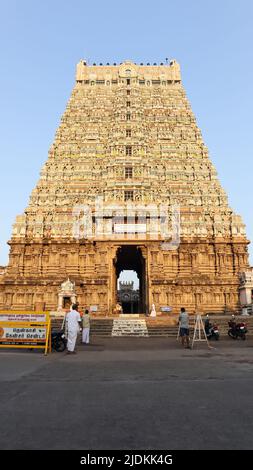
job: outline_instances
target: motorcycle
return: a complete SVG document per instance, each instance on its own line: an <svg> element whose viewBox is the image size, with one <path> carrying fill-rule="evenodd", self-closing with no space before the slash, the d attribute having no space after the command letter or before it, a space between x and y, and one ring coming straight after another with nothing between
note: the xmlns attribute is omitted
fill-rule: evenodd
<svg viewBox="0 0 253 470"><path fill-rule="evenodd" d="M51 341L52 349L53 349L58 352L63 352L66 348L67 340L65 334L63 330L59 330L61 331L53 331L51 334Z"/></svg>
<svg viewBox="0 0 253 470"><path fill-rule="evenodd" d="M246 340L246 335L247 331L248 331L245 323L244 322L236 323L235 321L231 320L228 323L229 327L228 334L231 338L236 339L241 338L242 340Z"/></svg>
<svg viewBox="0 0 253 470"><path fill-rule="evenodd" d="M217 325L216 324L212 325L213 324L209 323L205 325L205 330L207 338L208 339L215 339L216 341L219 340L219 330Z"/></svg>

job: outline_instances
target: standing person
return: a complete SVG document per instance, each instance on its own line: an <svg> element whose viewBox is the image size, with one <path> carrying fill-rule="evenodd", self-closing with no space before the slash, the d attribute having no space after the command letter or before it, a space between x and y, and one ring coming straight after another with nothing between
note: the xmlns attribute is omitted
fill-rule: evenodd
<svg viewBox="0 0 253 470"><path fill-rule="evenodd" d="M209 335L210 330L212 326L212 324L211 324L209 319L209 315L206 315L206 318L204 326L205 328L206 335Z"/></svg>
<svg viewBox="0 0 253 470"><path fill-rule="evenodd" d="M66 320L67 338L68 338L67 343L67 354L76 354L75 349L76 341L78 332L80 331L81 325L81 318L79 312L77 311L78 307L78 305L74 304L72 306L72 310L69 311L66 316Z"/></svg>
<svg viewBox="0 0 253 470"><path fill-rule="evenodd" d="M156 317L156 310L155 305L153 302L150 314L151 317Z"/></svg>
<svg viewBox="0 0 253 470"><path fill-rule="evenodd" d="M90 323L90 318L89 311L87 308L84 312L82 320L82 324L83 328L82 333L82 343L87 344L89 344Z"/></svg>
<svg viewBox="0 0 253 470"><path fill-rule="evenodd" d="M123 311L122 306L120 302L117 302L113 312L114 314L119 315L123 313Z"/></svg>
<svg viewBox="0 0 253 470"><path fill-rule="evenodd" d="M181 311L179 317L180 329L179 333L182 341L182 345L186 348L189 348L190 350L189 337L189 316L185 309L186 308L181 308Z"/></svg>

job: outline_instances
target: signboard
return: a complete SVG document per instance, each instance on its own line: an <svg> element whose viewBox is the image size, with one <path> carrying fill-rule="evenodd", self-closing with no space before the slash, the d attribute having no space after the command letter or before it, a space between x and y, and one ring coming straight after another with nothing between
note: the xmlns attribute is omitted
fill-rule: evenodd
<svg viewBox="0 0 253 470"><path fill-rule="evenodd" d="M26 313L15 313L3 312L5 313L0 312L0 321L7 321L13 322L11 321L27 322L25 321L32 322L44 322L48 320L48 313L45 312L40 314L36 313L30 313L32 314Z"/></svg>
<svg viewBox="0 0 253 470"><path fill-rule="evenodd" d="M22 339L22 342L31 344L36 343L43 343L46 339L46 335L47 331L45 326L41 326L35 325L26 326L26 323L20 322L15 322L15 327L13 322L4 322L0 321L0 342L3 343L14 344L19 343Z"/></svg>
<svg viewBox="0 0 253 470"><path fill-rule="evenodd" d="M90 311L93 312L97 312L98 310L98 306L96 305L91 305L90 307Z"/></svg>
<svg viewBox="0 0 253 470"><path fill-rule="evenodd" d="M131 223L125 224L119 224L115 223L114 226L114 233L146 233L147 231L147 229L146 224L129 224Z"/></svg>
<svg viewBox="0 0 253 470"><path fill-rule="evenodd" d="M44 349L46 354L51 351L51 321L48 312L37 313L33 312L18 312L14 313L6 312L0 312L0 347L11 348L35 348Z"/></svg>
<svg viewBox="0 0 253 470"><path fill-rule="evenodd" d="M171 312L172 311L172 307L166 306L164 306L159 309L163 312Z"/></svg>

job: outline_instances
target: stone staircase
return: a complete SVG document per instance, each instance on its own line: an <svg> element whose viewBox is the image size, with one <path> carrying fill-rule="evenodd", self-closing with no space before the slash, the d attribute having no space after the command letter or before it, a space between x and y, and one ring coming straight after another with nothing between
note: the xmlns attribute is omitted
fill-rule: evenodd
<svg viewBox="0 0 253 470"><path fill-rule="evenodd" d="M143 337L147 337L149 336L147 327L145 319L124 319L118 318L120 319L114 319L113 321L112 336L115 337L123 337L132 336Z"/></svg>
<svg viewBox="0 0 253 470"><path fill-rule="evenodd" d="M178 327L174 326L157 324L151 324L147 322L147 326L148 334L149 337L174 337L177 335Z"/></svg>
<svg viewBox="0 0 253 470"><path fill-rule="evenodd" d="M163 337L176 337L178 329L177 324L171 325L167 318L160 318L150 319L149 317L145 318L127 318L125 315L121 318L91 318L91 335L101 337ZM221 337L226 337L228 329L228 322L232 316L210 316L210 320L212 324L217 323ZM248 335L253 337L253 315L248 316L237 316L236 318L237 322L241 321L247 323ZM62 324L62 318L52 318L52 329L60 329ZM192 336L194 324L191 318L190 325L190 333Z"/></svg>
<svg viewBox="0 0 253 470"><path fill-rule="evenodd" d="M251 304L247 306L246 309L248 315L252 315L253 313L253 304Z"/></svg>
<svg viewBox="0 0 253 470"><path fill-rule="evenodd" d="M90 328L90 332L91 336L107 337L111 337L112 336L113 324L114 320L112 319L92 319L91 322Z"/></svg>

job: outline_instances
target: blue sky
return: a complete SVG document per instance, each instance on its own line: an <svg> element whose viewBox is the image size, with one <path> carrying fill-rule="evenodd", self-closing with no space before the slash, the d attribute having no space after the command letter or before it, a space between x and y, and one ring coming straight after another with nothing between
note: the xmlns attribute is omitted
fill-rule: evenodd
<svg viewBox="0 0 253 470"><path fill-rule="evenodd" d="M7 264L8 248L6 244L11 234L11 227L16 215L22 213L27 205L29 196L38 179L41 166L45 160L74 83L75 66L81 57L93 62L120 62L126 59L131 59L136 62L164 62L166 57L180 61L184 86L223 186L228 193L230 204L234 210L242 215L247 227L247 236L253 240L252 192L253 170L252 147L253 125L252 117L253 101L253 0L194 0L118 1L44 0L0 1L0 96L0 145L1 167L0 202L0 264ZM251 249L251 263L253 263L253 249Z"/></svg>

